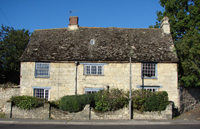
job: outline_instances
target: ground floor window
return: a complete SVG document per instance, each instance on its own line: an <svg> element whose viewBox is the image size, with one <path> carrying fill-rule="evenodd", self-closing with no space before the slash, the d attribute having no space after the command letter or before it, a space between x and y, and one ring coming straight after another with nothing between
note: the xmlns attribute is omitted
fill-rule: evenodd
<svg viewBox="0 0 200 129"><path fill-rule="evenodd" d="M160 88L163 86L136 86L139 88L151 91L152 92L157 92L159 89Z"/></svg>
<svg viewBox="0 0 200 129"><path fill-rule="evenodd" d="M156 87L144 87L145 90L148 90L152 92L157 92L158 90L158 88Z"/></svg>
<svg viewBox="0 0 200 129"><path fill-rule="evenodd" d="M99 91L104 89L102 88L85 88L85 94L89 94L88 93L90 94L93 93L97 93Z"/></svg>
<svg viewBox="0 0 200 129"><path fill-rule="evenodd" d="M44 89L46 88L33 88L34 92L34 96L36 97L43 98L47 101L49 100L49 88Z"/></svg>

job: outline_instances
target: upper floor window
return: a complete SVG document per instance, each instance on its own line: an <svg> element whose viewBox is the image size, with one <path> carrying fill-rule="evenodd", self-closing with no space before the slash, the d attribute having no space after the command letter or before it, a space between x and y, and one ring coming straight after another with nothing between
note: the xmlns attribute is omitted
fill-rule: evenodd
<svg viewBox="0 0 200 129"><path fill-rule="evenodd" d="M35 67L35 77L48 78L50 77L50 63L38 62L36 62Z"/></svg>
<svg viewBox="0 0 200 129"><path fill-rule="evenodd" d="M102 65L84 65L84 74L87 75L103 75L104 73L103 72L104 66Z"/></svg>
<svg viewBox="0 0 200 129"><path fill-rule="evenodd" d="M142 78L157 78L157 64L155 63L142 63Z"/></svg>

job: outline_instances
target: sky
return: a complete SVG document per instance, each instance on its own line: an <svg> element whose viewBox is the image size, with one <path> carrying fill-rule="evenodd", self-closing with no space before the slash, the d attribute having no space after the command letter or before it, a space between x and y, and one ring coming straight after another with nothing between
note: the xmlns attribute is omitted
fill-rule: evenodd
<svg viewBox="0 0 200 129"><path fill-rule="evenodd" d="M84 27L110 27L133 28L149 28L149 25L155 25L156 19L157 17L156 12L165 10L159 5L159 0L0 0L0 25L2 25L11 27L11 26L15 29L28 29L32 33L36 29L64 28L68 27L69 21L69 16L78 16L79 20L78 25ZM72 13L68 12L72 11Z"/></svg>

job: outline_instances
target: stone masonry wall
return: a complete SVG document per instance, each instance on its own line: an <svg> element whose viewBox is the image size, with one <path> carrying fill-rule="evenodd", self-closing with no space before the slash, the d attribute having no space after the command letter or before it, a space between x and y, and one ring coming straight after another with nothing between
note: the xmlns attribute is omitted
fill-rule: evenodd
<svg viewBox="0 0 200 129"><path fill-rule="evenodd" d="M194 109L200 107L200 87L186 88L185 88L181 86L179 88L180 92L179 90L180 96L180 113L184 113Z"/></svg>
<svg viewBox="0 0 200 129"><path fill-rule="evenodd" d="M172 119L173 115L172 117L172 103L168 105L164 111L158 112L143 112L141 113L140 111L134 110L133 115L134 113L133 118L136 119L152 119L150 120L156 119L163 120L161 119L165 120L168 119Z"/></svg>
<svg viewBox="0 0 200 129"><path fill-rule="evenodd" d="M0 87L0 112L4 112L5 110L5 106L7 101L11 99L10 98L13 96L15 96L19 95L20 91L20 88L18 87L8 88L4 88Z"/></svg>
<svg viewBox="0 0 200 129"><path fill-rule="evenodd" d="M50 116L49 111L50 107L48 106L51 106L47 103L45 103L43 107L36 108L28 110L24 110L19 108L15 106L11 106L11 102L7 102L6 106L6 110L5 112L6 118L24 118L39 119L49 119L49 114ZM12 107L9 107L10 106Z"/></svg>
<svg viewBox="0 0 200 129"><path fill-rule="evenodd" d="M93 120L97 120L112 119L129 119L129 109L127 107L123 107L125 108L115 111L111 111L103 113L99 113L94 111L94 109L91 110L91 119Z"/></svg>
<svg viewBox="0 0 200 129"><path fill-rule="evenodd" d="M21 62L21 78L20 85L21 89L20 94L23 95L28 95L33 96L33 87L50 87L50 91L49 100L58 100L62 97L66 95L71 95L75 94L75 83L76 67L75 63L50 63L50 78L35 78L35 62ZM106 89L106 86L109 86L111 90L111 88L117 88L126 90L129 90L130 65L129 63L128 63L106 63L104 66L104 75L84 75L83 70L84 72L84 65L82 64L78 65L77 76L77 88L78 94L85 94L85 88L102 88ZM179 107L179 96L178 91L177 64L175 63L157 63L157 79L144 79L144 85L151 86L161 86L158 91L167 91L169 96L169 100L174 102L176 107ZM141 72L141 63L132 63L132 90L140 89L136 87L142 85Z"/></svg>
<svg viewBox="0 0 200 129"><path fill-rule="evenodd" d="M7 103L7 109L5 113L6 114L6 118L23 118L42 119L49 119L49 117L53 119L59 120L63 119L68 120L89 120L89 119L93 120L102 119L100 120L116 119L114 120L121 119L129 119L129 111L127 107L125 107L122 109L116 111L112 111L103 113L98 113L93 110L94 109L90 110L90 106L88 105L86 105L84 109L82 111L75 113L71 113L64 111L58 110L60 109L51 108L51 110L50 111L49 104L45 104L44 107L37 108L29 110L22 110L16 107L12 107L11 109L11 103ZM172 119L172 104L169 104L165 111L159 112L146 112L142 113L136 112L134 110L133 119Z"/></svg>

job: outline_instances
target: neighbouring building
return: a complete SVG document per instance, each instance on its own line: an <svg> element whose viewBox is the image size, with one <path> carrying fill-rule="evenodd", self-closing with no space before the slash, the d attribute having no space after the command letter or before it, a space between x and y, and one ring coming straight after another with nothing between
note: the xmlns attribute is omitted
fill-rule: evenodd
<svg viewBox="0 0 200 129"><path fill-rule="evenodd" d="M149 90L153 92L160 91L167 91L169 96L169 100L174 102L176 107L179 107L178 83L177 68L178 59L176 54L173 50L174 46L172 37L170 33L170 26L168 17L164 17L162 21L161 28L147 28L143 29L129 28L122 28L110 27L106 28L90 27L79 27L78 22L78 17L70 17L68 28L61 28L36 30L32 33L30 41L26 49L20 59L21 61L20 95L31 95L39 97L43 97L49 100L57 100L66 95L93 93L102 89L113 88L117 88L129 91L130 68L129 58L131 57L132 87L133 91L142 88Z"/></svg>

